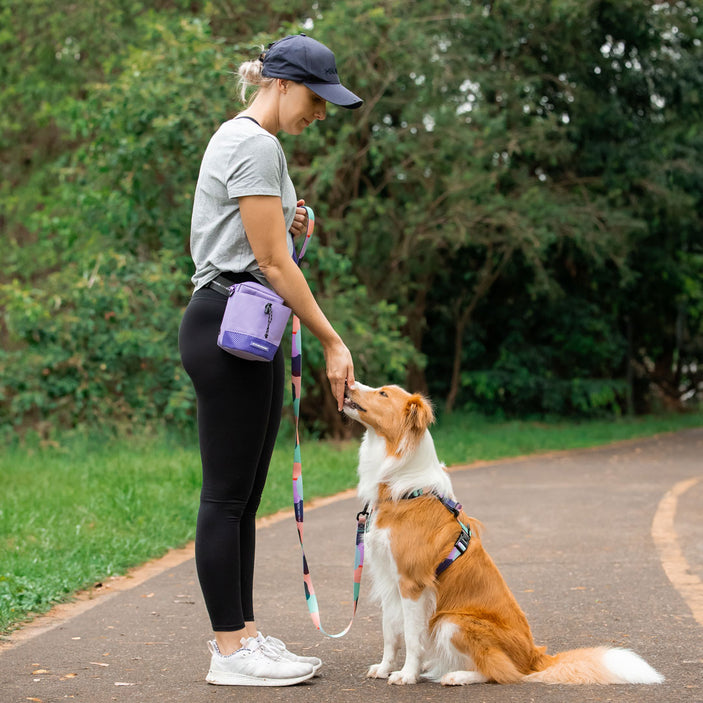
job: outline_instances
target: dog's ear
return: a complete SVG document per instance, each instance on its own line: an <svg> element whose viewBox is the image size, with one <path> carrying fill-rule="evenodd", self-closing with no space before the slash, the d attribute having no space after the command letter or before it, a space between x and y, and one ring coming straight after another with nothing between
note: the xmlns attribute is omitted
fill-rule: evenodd
<svg viewBox="0 0 703 703"><path fill-rule="evenodd" d="M423 434L428 427L434 422L434 415L432 407L430 403L423 395L417 393L410 396L406 402L405 411L405 417L408 427L414 432L418 434Z"/></svg>

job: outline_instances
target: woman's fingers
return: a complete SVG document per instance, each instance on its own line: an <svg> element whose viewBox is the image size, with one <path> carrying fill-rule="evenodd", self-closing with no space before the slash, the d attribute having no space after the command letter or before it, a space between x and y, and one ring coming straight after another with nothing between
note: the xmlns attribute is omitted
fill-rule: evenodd
<svg viewBox="0 0 703 703"><path fill-rule="evenodd" d="M295 238L306 233L308 216L304 207L305 201L300 199L297 203L296 211L293 222L289 230Z"/></svg>
<svg viewBox="0 0 703 703"><path fill-rule="evenodd" d="M331 352L327 357L327 375L333 395L337 402L339 412L343 409L345 386L354 386L354 368L351 354L345 345L340 342L340 345Z"/></svg>

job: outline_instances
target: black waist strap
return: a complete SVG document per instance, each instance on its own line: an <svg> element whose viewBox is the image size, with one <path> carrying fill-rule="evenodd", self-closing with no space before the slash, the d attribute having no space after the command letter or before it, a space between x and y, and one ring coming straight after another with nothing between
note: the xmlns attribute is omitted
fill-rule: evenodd
<svg viewBox="0 0 703 703"><path fill-rule="evenodd" d="M247 281L253 282L257 282L257 280L251 273L245 272L236 273L234 272L224 272L208 283L204 287L212 289L226 296L230 295L230 288L233 284L240 283Z"/></svg>

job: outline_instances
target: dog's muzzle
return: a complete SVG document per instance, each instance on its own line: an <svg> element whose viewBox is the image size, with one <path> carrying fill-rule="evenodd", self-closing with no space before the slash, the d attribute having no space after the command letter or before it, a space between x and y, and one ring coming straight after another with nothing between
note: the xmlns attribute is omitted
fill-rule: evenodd
<svg viewBox="0 0 703 703"><path fill-rule="evenodd" d="M344 398L343 405L344 409L355 410L361 412L366 412L365 408L364 408L352 400L349 394L348 387L345 386Z"/></svg>

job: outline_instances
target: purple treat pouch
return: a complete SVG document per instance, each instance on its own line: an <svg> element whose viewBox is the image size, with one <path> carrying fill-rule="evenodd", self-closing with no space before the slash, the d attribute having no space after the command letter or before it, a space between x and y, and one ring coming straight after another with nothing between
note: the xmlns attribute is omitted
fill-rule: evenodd
<svg viewBox="0 0 703 703"><path fill-rule="evenodd" d="M249 360L271 361L277 351L291 311L284 303L283 299L267 287L255 282L245 282L232 285L217 341L219 347L232 355Z"/></svg>

